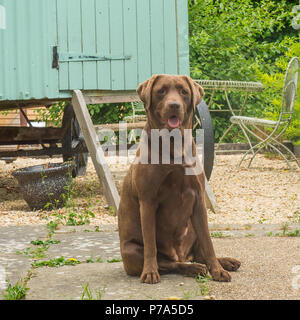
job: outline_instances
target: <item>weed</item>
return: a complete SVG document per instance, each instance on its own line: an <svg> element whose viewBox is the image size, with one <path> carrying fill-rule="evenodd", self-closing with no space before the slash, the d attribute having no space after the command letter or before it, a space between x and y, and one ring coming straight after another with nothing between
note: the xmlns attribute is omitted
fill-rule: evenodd
<svg viewBox="0 0 300 320"><path fill-rule="evenodd" d="M111 216L115 216L116 215L115 212L115 208L112 206L110 206L109 209L109 213Z"/></svg>
<svg viewBox="0 0 300 320"><path fill-rule="evenodd" d="M51 259L47 261L40 261L34 262L32 263L32 267L36 268L48 266L46 267L60 267L66 265L73 265L80 264L80 260L79 262L78 260L73 258L68 259L64 259L66 258L62 256L63 257L55 258Z"/></svg>
<svg viewBox="0 0 300 320"><path fill-rule="evenodd" d="M49 239L45 241L39 240L31 241L31 244L38 246L42 245L43 246L48 246L52 244L57 244L61 242L62 241L57 240Z"/></svg>
<svg viewBox="0 0 300 320"><path fill-rule="evenodd" d="M51 221L47 224L47 228L49 231L49 238L51 238L57 229L59 225L60 224L56 221L57 222L53 221Z"/></svg>
<svg viewBox="0 0 300 320"><path fill-rule="evenodd" d="M225 235L221 232L217 231L215 232L211 232L211 237L218 238L230 237L230 235Z"/></svg>
<svg viewBox="0 0 300 320"><path fill-rule="evenodd" d="M87 284L82 286L83 290L83 292L81 296L81 300L102 300L102 297L106 289L106 284L103 289L99 289L96 291L96 295L95 299L88 282Z"/></svg>
<svg viewBox="0 0 300 320"><path fill-rule="evenodd" d="M293 231L287 232L287 228L285 228L282 233L276 233L275 235L272 233L274 232L270 232L266 235L268 236L272 236L274 235L274 236L283 237L300 237L300 229L297 229Z"/></svg>
<svg viewBox="0 0 300 320"><path fill-rule="evenodd" d="M296 229L296 230L289 232L284 232L281 234L276 234L277 236L286 237L300 237L300 229Z"/></svg>
<svg viewBox="0 0 300 320"><path fill-rule="evenodd" d="M197 282L200 283L206 283L210 280L212 280L212 277L208 275L203 276L199 274L198 275L196 279Z"/></svg>
<svg viewBox="0 0 300 320"><path fill-rule="evenodd" d="M288 228L288 223L284 223L281 228L282 228L283 232L283 234L284 236L287 232Z"/></svg>
<svg viewBox="0 0 300 320"><path fill-rule="evenodd" d="M107 263L117 263L123 261L120 259L110 259L112 260L107 260Z"/></svg>
<svg viewBox="0 0 300 320"><path fill-rule="evenodd" d="M293 214L293 219L296 223L300 223L300 211L295 211Z"/></svg>
<svg viewBox="0 0 300 320"><path fill-rule="evenodd" d="M28 290L29 290L26 286L26 285L25 281L20 280L13 286L9 281L5 281L8 283L8 287L7 288L4 292L3 296L5 300L20 300L25 299Z"/></svg>
<svg viewBox="0 0 300 320"><path fill-rule="evenodd" d="M268 220L268 219L263 218L259 220L258 221L259 224L263 224L264 222Z"/></svg>
<svg viewBox="0 0 300 320"><path fill-rule="evenodd" d="M196 280L200 285L200 292L202 296L206 296L208 293L209 289L207 283L210 280L212 280L212 277L209 275L203 276L202 277L199 273L196 279Z"/></svg>
<svg viewBox="0 0 300 320"><path fill-rule="evenodd" d="M183 289L183 296L182 296L181 300L190 300L201 295L202 295L200 288L196 288L198 289L188 291L184 291Z"/></svg>
<svg viewBox="0 0 300 320"><path fill-rule="evenodd" d="M33 259L37 259L36 260L46 257L46 255L45 253L48 249L48 247L44 247L32 248L28 247L23 251L16 251L16 255L17 254L21 255L22 254Z"/></svg>
<svg viewBox="0 0 300 320"><path fill-rule="evenodd" d="M104 261L100 258L102 257L99 257L95 259L92 257L91 257L87 259L86 262L87 263L103 263Z"/></svg>
<svg viewBox="0 0 300 320"><path fill-rule="evenodd" d="M48 250L50 245L53 244L57 244L61 242L57 240L54 240L50 238L51 239L49 239L45 241L40 240L36 240L29 242L33 245L37 247L33 248L29 247L22 251L16 251L16 254L22 254L33 259L38 260L42 258L46 257L46 256L45 252Z"/></svg>
<svg viewBox="0 0 300 320"><path fill-rule="evenodd" d="M221 232L211 232L211 237L215 237L219 238L223 237L223 233Z"/></svg>
<svg viewBox="0 0 300 320"><path fill-rule="evenodd" d="M254 234L250 233L249 233L244 236L246 237L251 237L256 236Z"/></svg>

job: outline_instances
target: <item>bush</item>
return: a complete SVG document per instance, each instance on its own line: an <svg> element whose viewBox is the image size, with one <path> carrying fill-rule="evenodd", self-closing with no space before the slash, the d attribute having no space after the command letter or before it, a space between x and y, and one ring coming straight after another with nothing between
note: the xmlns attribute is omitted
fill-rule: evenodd
<svg viewBox="0 0 300 320"><path fill-rule="evenodd" d="M132 108L131 103L127 103L119 104L113 103L115 104L106 104L88 105L88 108L92 118L94 124L116 123L120 122L120 121L124 120L124 118L130 115L132 115Z"/></svg>
<svg viewBox="0 0 300 320"><path fill-rule="evenodd" d="M258 78L263 82L265 86L265 90L262 94L266 102L267 102L265 111L264 112L264 116L272 120L277 120L280 112L282 100L282 93L284 78L288 63L292 57L296 56L300 57L300 42L294 43L291 39L291 43L289 48L285 55L280 57L276 60L274 65L277 67L278 71L270 75L264 73L261 69L257 68L256 73ZM300 87L298 84L297 97L295 103L295 107L292 120L290 125L287 130L283 137L297 144L300 144Z"/></svg>
<svg viewBox="0 0 300 320"><path fill-rule="evenodd" d="M260 1L248 0L233 1L229 0L189 0L190 51L191 71L191 77L195 79L208 79L250 81L265 80L258 75L278 73L280 69L276 63L280 58L286 54L292 44L299 42L298 33L291 26L292 17L291 8L295 5L294 1L283 0L279 1L270 1L264 0ZM265 105L269 105L271 101L267 94L250 95L244 115L264 116ZM229 125L230 113L211 113L215 127L215 137L217 141ZM211 110L220 109L227 105L223 94L219 93L215 95ZM226 138L225 142L231 141L236 142L243 141L243 136L235 127ZM242 103L242 98L240 94L232 94L231 99L234 108L238 109ZM205 99L207 100L211 97L209 91Z"/></svg>

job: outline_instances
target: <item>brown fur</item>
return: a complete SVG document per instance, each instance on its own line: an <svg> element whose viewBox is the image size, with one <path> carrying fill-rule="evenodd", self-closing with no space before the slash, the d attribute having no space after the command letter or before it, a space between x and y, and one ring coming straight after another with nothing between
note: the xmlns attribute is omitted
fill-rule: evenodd
<svg viewBox="0 0 300 320"><path fill-rule="evenodd" d="M239 268L240 262L231 258L216 258L208 227L207 214L204 199L204 173L197 175L185 175L186 164L157 164L132 164L124 181L118 216L121 253L125 269L128 275L139 276L141 281L150 284L160 282L160 273L177 273L189 276L205 275L208 270L213 279L219 281L230 281L231 277L228 271L234 271ZM148 149L150 153L151 138L150 129L171 129L168 124L168 119L172 116L176 116L180 121L180 130L192 128L192 121L196 106L200 103L204 93L203 89L191 79L185 76L156 75L140 85L137 90L138 94L145 105L148 120L145 129L148 136ZM195 146L193 141L193 153L195 154ZM140 155L140 149L137 154L138 159ZM171 162L173 156L171 151Z"/></svg>

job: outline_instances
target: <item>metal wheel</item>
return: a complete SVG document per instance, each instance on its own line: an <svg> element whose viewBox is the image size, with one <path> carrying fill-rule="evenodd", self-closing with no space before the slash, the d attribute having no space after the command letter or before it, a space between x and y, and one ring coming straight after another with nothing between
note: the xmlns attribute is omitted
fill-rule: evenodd
<svg viewBox="0 0 300 320"><path fill-rule="evenodd" d="M207 105L203 99L202 102L198 105L196 109L196 113L194 117L194 123L193 128L194 130L199 129L204 129L204 169L207 179L209 180L211 176L213 168L214 160L214 153L215 155L214 148L214 131L212 122L209 110Z"/></svg>
<svg viewBox="0 0 300 320"><path fill-rule="evenodd" d="M73 178L80 176L85 176L88 160L88 153L79 153L74 156L72 155L72 151L77 145L83 141L83 138L79 124L74 112L72 105L69 103L66 107L64 112L63 121L63 127L69 127L66 131L65 135L62 140L62 146L64 151L63 156L63 162L69 161L73 161L74 165L74 170L73 168L72 174Z"/></svg>

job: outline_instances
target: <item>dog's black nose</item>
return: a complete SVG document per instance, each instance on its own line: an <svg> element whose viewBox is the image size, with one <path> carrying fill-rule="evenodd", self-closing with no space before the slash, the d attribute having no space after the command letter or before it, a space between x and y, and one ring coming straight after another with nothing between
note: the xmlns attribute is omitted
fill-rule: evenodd
<svg viewBox="0 0 300 320"><path fill-rule="evenodd" d="M168 103L168 104L170 108L174 110L178 110L180 107L180 103L173 101L171 102Z"/></svg>

